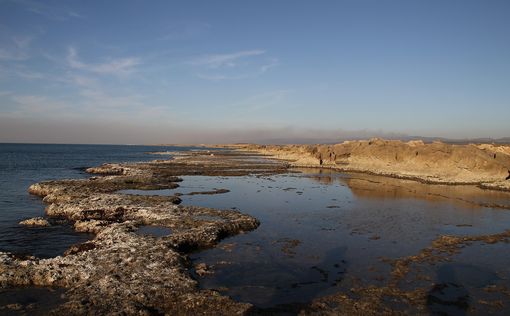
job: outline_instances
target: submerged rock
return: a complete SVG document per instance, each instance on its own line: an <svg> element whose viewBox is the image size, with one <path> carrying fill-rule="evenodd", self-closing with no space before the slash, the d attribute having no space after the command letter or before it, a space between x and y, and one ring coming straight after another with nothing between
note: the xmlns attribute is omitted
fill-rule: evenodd
<svg viewBox="0 0 510 316"><path fill-rule="evenodd" d="M195 265L195 271L197 275L202 276L209 274L212 274L212 272L207 264L203 263L199 263Z"/></svg>

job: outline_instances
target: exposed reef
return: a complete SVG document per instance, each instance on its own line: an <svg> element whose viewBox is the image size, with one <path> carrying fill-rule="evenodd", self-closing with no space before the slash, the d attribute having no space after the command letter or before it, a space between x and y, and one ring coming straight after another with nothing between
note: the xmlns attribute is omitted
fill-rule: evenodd
<svg viewBox="0 0 510 316"><path fill-rule="evenodd" d="M32 218L24 220L19 222L20 225L22 225L30 227L45 227L50 226L50 224L48 220L42 217L34 217L36 218Z"/></svg>
<svg viewBox="0 0 510 316"><path fill-rule="evenodd" d="M47 259L32 257L21 257L8 253L0 253L0 288L27 286L60 287L66 289L64 303L56 307L52 312L59 315L108 314L148 315L159 314L208 314L229 315L242 314L250 308L250 304L236 302L213 291L200 289L190 273L191 265L186 255L189 251L213 246L224 237L255 229L259 224L257 219L234 210L220 210L198 207L177 205L182 201L177 196L130 195L115 193L119 190L130 189L152 190L177 188L180 175L237 175L260 174L265 175L283 172L287 167L283 164L254 163L231 158L242 155L237 153L224 152L213 156L196 153L170 161L126 164L106 164L96 168L88 168L88 172L99 174L88 179L48 181L35 184L28 189L30 193L43 197L43 201L48 204L45 214L50 218L64 219L74 224L75 231L95 233L95 237L88 242L70 247L63 256ZM138 227L149 225L171 228L169 235L159 237L137 234ZM26 225L41 225L47 219L35 218L22 222ZM219 190L211 193L224 193Z"/></svg>
<svg viewBox="0 0 510 316"><path fill-rule="evenodd" d="M236 147L245 150L254 150L262 154L287 161L292 167L323 167L336 169L341 171L362 172L421 181L429 183L458 184L477 184L488 189L510 190L510 146L482 144L454 145L437 142L426 144L421 141L404 142L395 140L372 139L360 141L347 141L341 144L327 145L240 145Z"/></svg>

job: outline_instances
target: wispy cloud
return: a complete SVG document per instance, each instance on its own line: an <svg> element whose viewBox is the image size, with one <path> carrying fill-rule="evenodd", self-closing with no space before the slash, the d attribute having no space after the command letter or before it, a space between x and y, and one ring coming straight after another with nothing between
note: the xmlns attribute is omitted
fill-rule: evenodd
<svg viewBox="0 0 510 316"><path fill-rule="evenodd" d="M220 74L209 74L199 73L195 76L201 79L212 81L218 81L230 79L241 79L244 77L242 76L228 76Z"/></svg>
<svg viewBox="0 0 510 316"><path fill-rule="evenodd" d="M259 70L261 74L266 72L272 68L273 68L279 65L279 60L276 58L271 58L268 62L264 64L259 67Z"/></svg>
<svg viewBox="0 0 510 316"><path fill-rule="evenodd" d="M30 47L33 37L25 36L13 36L6 40L2 44L3 47L0 47L0 60L14 61L18 61L25 60L29 58L29 51Z"/></svg>
<svg viewBox="0 0 510 316"><path fill-rule="evenodd" d="M79 69L96 73L123 76L130 74L134 69L138 65L141 63L139 58L132 57L122 58L113 59L106 63L92 64L88 64L83 62L79 59L77 50L73 47L69 47L68 52L67 58L67 62L70 67L75 69Z"/></svg>
<svg viewBox="0 0 510 316"><path fill-rule="evenodd" d="M242 51L226 54L207 55L194 59L190 64L201 66L205 66L210 68L231 67L236 66L237 61L243 58L262 55L267 52L263 50L249 50L247 51Z"/></svg>
<svg viewBox="0 0 510 316"><path fill-rule="evenodd" d="M200 69L196 75L198 78L211 81L234 80L244 79L257 77L265 73L280 64L278 58L267 56L266 50L256 50L248 50L225 54L206 55L193 59L190 64Z"/></svg>
<svg viewBox="0 0 510 316"><path fill-rule="evenodd" d="M244 67L241 71L234 73L220 73L216 72L212 73L198 73L196 76L201 79L212 81L233 80L237 80L257 77L265 73L271 69L279 65L279 61L275 58L272 58L267 61L259 65L254 65L251 67Z"/></svg>
<svg viewBox="0 0 510 316"><path fill-rule="evenodd" d="M42 1L20 0L10 0L10 2L15 3L23 7L28 11L38 15L40 15L52 20L63 21L68 20L74 18L83 18L83 16L63 3L59 1L59 6L54 6L49 4Z"/></svg>

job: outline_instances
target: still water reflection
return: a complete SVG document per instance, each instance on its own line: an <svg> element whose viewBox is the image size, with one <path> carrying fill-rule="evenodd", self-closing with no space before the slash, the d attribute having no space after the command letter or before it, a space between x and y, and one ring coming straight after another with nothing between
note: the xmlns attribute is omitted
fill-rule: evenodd
<svg viewBox="0 0 510 316"><path fill-rule="evenodd" d="M180 188L158 192L151 190L151 194L173 194L224 188L231 191L225 194L182 196L183 204L226 209L234 208L257 217L262 223L258 230L223 240L218 247L192 254L194 262L206 262L215 273L198 278L202 287L215 289L238 300L252 303L261 308L303 303L320 296L348 290L355 279L366 284L383 285L392 267L381 259L386 258L397 258L416 254L441 234L472 235L499 233L510 226L510 193L485 191L473 186L453 186L421 184L417 182L360 174L344 174L326 170L305 169L300 172L268 177L213 177L185 176ZM431 292L431 311L441 310L441 305ZM441 278L450 267L442 267L442 271L430 271L432 276L436 274ZM479 262L468 271L483 271L484 262ZM438 284L463 284L461 280L444 282L437 280ZM471 259L465 257L461 263L468 266ZM473 285L462 285L462 292ZM489 256L484 261L498 262ZM499 277L488 281L495 282Z"/></svg>

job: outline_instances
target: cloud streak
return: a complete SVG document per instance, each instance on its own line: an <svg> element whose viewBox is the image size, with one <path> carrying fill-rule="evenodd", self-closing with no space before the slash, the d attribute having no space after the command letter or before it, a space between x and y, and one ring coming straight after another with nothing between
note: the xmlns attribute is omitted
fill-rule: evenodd
<svg viewBox="0 0 510 316"><path fill-rule="evenodd" d="M43 1L17 0L11 0L10 2L17 4L21 6L26 10L32 13L42 16L51 20L62 21L66 21L70 19L77 18L83 18L83 16L74 10L69 8L65 6L53 6L43 2Z"/></svg>
<svg viewBox="0 0 510 316"><path fill-rule="evenodd" d="M266 50L257 49L255 50L246 50L225 54L207 55L193 59L190 64L201 69L196 75L198 78L210 81L237 80L257 77L265 73L271 69L279 65L279 59L272 57L268 57Z"/></svg>
<svg viewBox="0 0 510 316"><path fill-rule="evenodd" d="M197 66L205 66L210 68L231 67L235 67L237 61L243 58L263 55L267 52L263 50L249 50L245 51L241 51L227 54L208 55L197 58L190 63Z"/></svg>
<svg viewBox="0 0 510 316"><path fill-rule="evenodd" d="M100 74L106 74L111 75L124 76L129 74L133 72L135 67L142 63L139 58L131 57L113 59L106 63L93 64L89 64L82 62L79 58L77 50L73 47L69 47L67 57L66 59L69 66L74 69L78 69Z"/></svg>
<svg viewBox="0 0 510 316"><path fill-rule="evenodd" d="M259 76L265 73L271 69L279 65L278 59L272 58L266 63L249 69L245 69L244 72L234 74L230 73L231 74L225 73L198 73L196 76L201 79L212 81L233 80L238 80L243 79L254 78Z"/></svg>

